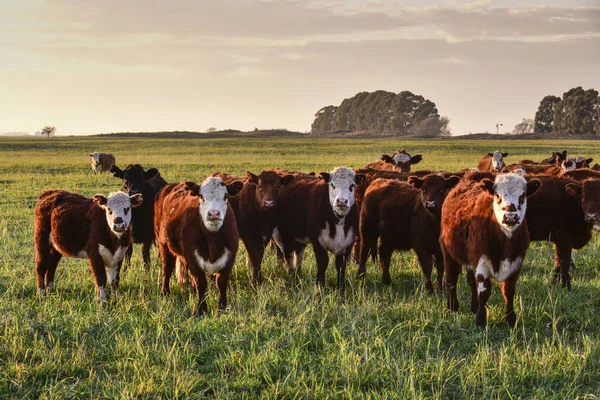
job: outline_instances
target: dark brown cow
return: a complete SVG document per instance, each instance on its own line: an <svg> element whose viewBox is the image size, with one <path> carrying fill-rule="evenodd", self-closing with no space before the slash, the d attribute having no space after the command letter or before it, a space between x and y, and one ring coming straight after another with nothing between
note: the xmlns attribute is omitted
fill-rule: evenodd
<svg viewBox="0 0 600 400"><path fill-rule="evenodd" d="M596 171L592 169L583 168L565 172L562 176L564 177L573 179L580 182L590 179L600 179L600 171Z"/></svg>
<svg viewBox="0 0 600 400"><path fill-rule="evenodd" d="M288 174L281 177L276 171L266 170L257 175L247 171L247 181L238 196L238 207L235 211L236 219L240 236L245 246L249 262L253 267L253 283L260 283L262 279L260 267L266 246L269 242L276 225L276 207L280 189L294 180L294 175Z"/></svg>
<svg viewBox="0 0 600 400"><path fill-rule="evenodd" d="M325 286L325 274L328 263L328 252L335 254L335 262L338 275L338 288L343 289L345 282L345 272L347 259L358 230L358 211L355 201L355 187L363 181L364 175L356 174L352 169L340 167L328 173L320 173L322 180L294 180L280 190L277 212L277 228L272 236L283 251L288 272L298 271L301 255L297 251L297 244L311 243L317 260L317 285ZM296 263L291 259L294 252L296 252Z"/></svg>
<svg viewBox="0 0 600 400"><path fill-rule="evenodd" d="M477 169L483 172L499 172L503 170L506 164L505 165L504 157L508 157L508 153L501 153L500 151L496 151L493 153L488 153L479 161Z"/></svg>
<svg viewBox="0 0 600 400"><path fill-rule="evenodd" d="M491 293L490 278L502 283L502 292L505 299L505 319L512 328L516 321L513 303L515 287L530 240L525 217L527 206L527 197L531 196L540 186L540 180L533 179L528 182L521 176L514 174L497 175L494 182L488 179L477 182L464 179L448 195L442 209L441 230L441 246L444 255L448 308L453 311L459 310L456 292L457 279L461 271L461 265L466 266L467 278L471 291L471 311L476 313L476 324L483 327L486 323L486 305Z"/></svg>
<svg viewBox="0 0 600 400"><path fill-rule="evenodd" d="M563 150L562 152L552 152L551 156L538 162L530 160L521 160L518 165L526 164L524 165L538 165L543 164L560 165L567 157L567 150ZM516 163L512 165L517 165Z"/></svg>
<svg viewBox="0 0 600 400"><path fill-rule="evenodd" d="M600 230L600 181L594 179L590 179L580 183L570 183L565 186L568 193L577 198L581 198L582 202L582 210L586 221L589 225L593 225L594 229Z"/></svg>
<svg viewBox="0 0 600 400"><path fill-rule="evenodd" d="M243 186L243 182L235 181L227 185L219 178L209 177L200 186L193 182L167 185L159 194L155 204L155 228L157 245L163 268L161 293L165 295L170 293L169 282L176 265L180 268L186 268L192 276L198 299L198 303L195 313L200 315L208 311L205 295L207 284L206 274L216 274L216 282L219 292L219 305L223 310L227 303L226 293L228 280L235 261L239 243L239 236L234 214L227 201L227 197L235 195Z"/></svg>
<svg viewBox="0 0 600 400"><path fill-rule="evenodd" d="M131 241L130 228L131 208L140 205L143 199L141 194L130 196L122 192L112 193L108 197L98 194L92 199L63 190L48 190L41 193L35 208L34 238L36 253L36 269L38 293L43 293L46 287L49 291L54 291L54 277L57 266L62 256L88 259L94 276L99 301L106 301L105 287L107 280L111 287L112 295L116 296L118 286L121 263Z"/></svg>
<svg viewBox="0 0 600 400"><path fill-rule="evenodd" d="M365 168L372 168L376 169L398 171L405 172L409 172L411 169L411 165L419 163L422 159L422 155L418 154L419 155L412 156L403 148L397 150L392 156L386 155L382 155L381 159L375 162L368 164Z"/></svg>
<svg viewBox="0 0 600 400"><path fill-rule="evenodd" d="M358 277L363 278L366 272L366 263L369 253L374 254L377 249L377 242L380 237L379 255L382 271L383 284L391 283L389 270L391 257L394 250L415 250L425 277L425 286L428 293L433 293L431 274L434 256L437 272L437 290L441 289L444 269L443 259L439 242L441 209L448 190L458 183L460 178L456 176L447 178L437 175L428 175L423 178L411 177L408 183L393 180L377 179L370 186L365 195L360 214L360 239L361 247Z"/></svg>
<svg viewBox="0 0 600 400"><path fill-rule="evenodd" d="M111 166L115 165L115 158L114 154L110 153L95 152L88 155L91 157L91 166L94 173L97 174L101 172L109 172L111 167Z"/></svg>

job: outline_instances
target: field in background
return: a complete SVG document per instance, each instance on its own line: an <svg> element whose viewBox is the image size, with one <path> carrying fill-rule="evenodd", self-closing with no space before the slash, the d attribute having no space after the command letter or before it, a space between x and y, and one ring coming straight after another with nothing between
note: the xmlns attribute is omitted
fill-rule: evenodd
<svg viewBox="0 0 600 400"><path fill-rule="evenodd" d="M600 143L593 141L425 141L312 139L161 139L104 136L87 138L25 139L0 138L0 397L44 398L121 397L318 398L391 397L434 398L481 397L490 398L595 398L600 396L600 244L597 234L586 248L575 254L576 269L571 293L549 283L554 254L549 243L534 243L529 249L515 299L518 322L513 331L502 320L503 301L498 284L493 285L486 331L477 328L467 307L470 296L464 278L459 281L460 312L451 315L445 311L445 296L424 294L421 271L413 253L394 253L391 287L381 285L379 267L369 263L365 284L356 284L354 262L349 263L346 295L340 297L335 288L335 269L330 261L325 294L315 292L316 265L310 250L299 278L291 278L270 251L263 265L265 284L255 289L251 284L242 244L229 287L229 309L218 313L215 284L208 284L210 316L200 319L190 316L195 299L190 290L172 283L172 296L163 299L159 294L160 267L154 247L151 273L144 272L139 246L134 249L133 265L121 279L120 299L103 307L97 305L88 261L63 258L57 270L56 293L41 299L36 298L32 217L37 195L46 188L61 188L89 195L119 190L121 181L106 174L96 176L91 173L88 154L94 151L114 152L119 167L132 163L158 167L166 181L200 180L216 170L238 174L274 167L318 172L338 166L360 167L402 146L424 158L417 168L455 170L475 166L483 154L496 150L509 151L507 162L545 158L553 151L567 149L571 155L586 155L600 162Z"/></svg>

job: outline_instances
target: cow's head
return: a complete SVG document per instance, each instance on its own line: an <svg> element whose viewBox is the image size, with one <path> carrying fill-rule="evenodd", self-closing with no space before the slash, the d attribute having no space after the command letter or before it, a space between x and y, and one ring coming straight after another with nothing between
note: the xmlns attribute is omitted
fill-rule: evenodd
<svg viewBox="0 0 600 400"><path fill-rule="evenodd" d="M540 162L541 164L545 164L560 165L567 157L567 150L563 150L562 152L553 152L550 158L545 159Z"/></svg>
<svg viewBox="0 0 600 400"><path fill-rule="evenodd" d="M600 180L589 179L581 183L570 183L566 185L566 192L579 199L580 198L582 202L582 207L586 221L591 224L595 225L600 224Z"/></svg>
<svg viewBox="0 0 600 400"><path fill-rule="evenodd" d="M561 172L564 172L562 173L569 171L577 169L575 159L571 157L567 157L561 164Z"/></svg>
<svg viewBox="0 0 600 400"><path fill-rule="evenodd" d="M199 211L203 222L208 231L215 232L219 231L225 218L228 206L227 200L228 196L234 196L243 188L243 183L238 180L234 181L227 185L219 177L208 177L200 186L194 182L184 182L184 189L192 195L200 198Z"/></svg>
<svg viewBox="0 0 600 400"><path fill-rule="evenodd" d="M575 159L576 169L585 168L589 168L593 160L593 158L586 158L582 156L579 156Z"/></svg>
<svg viewBox="0 0 600 400"><path fill-rule="evenodd" d="M101 194L98 194L93 197L94 202L105 211L107 223L110 229L119 236L129 228L131 220L131 208L139 206L143 200L142 194L136 194L131 196L122 192L112 192L107 198Z"/></svg>
<svg viewBox="0 0 600 400"><path fill-rule="evenodd" d="M417 189L421 189L423 206L429 211L437 215L441 213L442 206L447 194L448 190L455 186L461 179L457 176L452 176L445 178L440 175L430 174L421 179L415 176L409 176L408 183Z"/></svg>
<svg viewBox="0 0 600 400"><path fill-rule="evenodd" d="M508 156L508 153L503 153L499 151L495 151L494 153L488 153L487 156L492 158L492 166L494 170L494 171L499 172L505 167L504 157Z"/></svg>
<svg viewBox="0 0 600 400"><path fill-rule="evenodd" d="M352 169L344 167L338 167L332 171L320 173L320 177L328 184L329 201L334 212L338 218L343 218L347 215L354 203L355 199L355 186L361 184L365 179L365 175L361 174L356 174Z"/></svg>
<svg viewBox="0 0 600 400"><path fill-rule="evenodd" d="M490 196L493 196L493 208L495 217L503 232L509 237L520 225L523 221L525 217L527 202L527 198L533 195L541 185L540 179L532 179L527 182L524 177L516 174L508 173L510 174L501 174L496 177L494 182L487 178L482 180L479 184L480 188Z"/></svg>
<svg viewBox="0 0 600 400"><path fill-rule="evenodd" d="M286 185L293 181L294 176L289 174L282 176L273 171L263 171L258 176L248 171L247 172L248 182L256 184L256 198L261 207L267 209L273 209L275 208L281 186Z"/></svg>
<svg viewBox="0 0 600 400"><path fill-rule="evenodd" d="M110 172L112 172L114 177L121 178L123 183L122 191L129 193L131 195L144 192L145 182L147 180L158 174L158 170L156 168L152 168L147 171L139 164L132 165L130 164L123 170L114 165L110 168Z"/></svg>
<svg viewBox="0 0 600 400"><path fill-rule="evenodd" d="M404 172L410 172L411 165L419 163L422 159L422 155L410 156L404 148L403 148L396 151L393 156L386 155L382 155L381 160L387 163L393 164L399 171Z"/></svg>

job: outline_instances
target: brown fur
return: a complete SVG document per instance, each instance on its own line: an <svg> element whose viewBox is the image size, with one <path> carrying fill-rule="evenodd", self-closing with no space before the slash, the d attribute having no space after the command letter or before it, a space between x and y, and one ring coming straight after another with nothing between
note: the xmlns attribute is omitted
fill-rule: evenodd
<svg viewBox="0 0 600 400"><path fill-rule="evenodd" d="M99 172L110 172L111 167L116 164L115 158L114 154L110 153L100 153L99 158L99 164L101 167ZM94 163L93 157L92 156L91 165L92 169L95 174L97 173L95 168Z"/></svg>
<svg viewBox="0 0 600 400"><path fill-rule="evenodd" d="M493 153L487 153L478 163L477 169L480 171L485 172L499 172L494 169L492 161L493 159ZM503 154L503 158L508 156L508 153L501 153ZM504 166L506 167L505 160L504 162ZM504 167L503 170L505 169Z"/></svg>
<svg viewBox="0 0 600 400"><path fill-rule="evenodd" d="M600 179L600 171L596 171L592 169L583 168L565 172L561 176L572 179L576 181L582 182L589 179Z"/></svg>
<svg viewBox="0 0 600 400"><path fill-rule="evenodd" d="M364 168L369 168L390 171L411 172L411 165L419 163L422 159L422 155L418 154L419 155L412 156L403 148L397 150L390 156L386 154L382 155L381 159L371 163ZM393 158L397 154L401 153L405 154L411 158L408 162L397 164L396 163Z"/></svg>

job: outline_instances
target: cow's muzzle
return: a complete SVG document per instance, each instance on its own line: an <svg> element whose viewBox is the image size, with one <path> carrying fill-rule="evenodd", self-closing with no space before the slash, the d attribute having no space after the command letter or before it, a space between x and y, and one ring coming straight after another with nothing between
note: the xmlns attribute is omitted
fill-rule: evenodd
<svg viewBox="0 0 600 400"><path fill-rule="evenodd" d="M511 227L516 225L519 224L520 220L519 215L516 213L505 213L503 217L503 219L502 223L507 226Z"/></svg>
<svg viewBox="0 0 600 400"><path fill-rule="evenodd" d="M597 213L586 213L585 218L586 221L589 222L594 222L598 221L599 217Z"/></svg>

